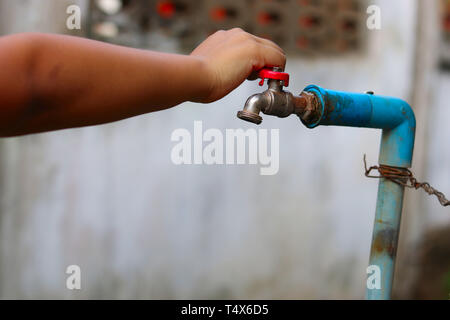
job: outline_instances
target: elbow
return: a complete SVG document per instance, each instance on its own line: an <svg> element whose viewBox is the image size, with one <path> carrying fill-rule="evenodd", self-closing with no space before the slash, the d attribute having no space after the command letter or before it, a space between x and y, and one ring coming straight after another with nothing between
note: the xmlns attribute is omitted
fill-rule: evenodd
<svg viewBox="0 0 450 320"><path fill-rule="evenodd" d="M407 168L411 167L415 140L416 121L414 113L409 104L398 99L397 109L399 120L398 125L392 128L383 129L380 151L379 163L398 167L403 167Z"/></svg>

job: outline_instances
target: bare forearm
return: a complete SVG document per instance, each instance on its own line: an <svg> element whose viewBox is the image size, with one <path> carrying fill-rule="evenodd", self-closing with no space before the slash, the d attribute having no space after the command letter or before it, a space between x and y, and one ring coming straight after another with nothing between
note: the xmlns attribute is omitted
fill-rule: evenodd
<svg viewBox="0 0 450 320"><path fill-rule="evenodd" d="M29 105L24 107L20 125L13 134L22 134L105 123L153 111L164 109L189 100L198 100L207 94L207 81L204 74L202 61L196 57L168 54L127 48L79 38L64 36L35 34L30 36L34 42L29 83L30 94Z"/></svg>
<svg viewBox="0 0 450 320"><path fill-rule="evenodd" d="M57 35L35 34L22 34L0 38L0 137L20 135L73 127L101 124L171 107L185 101L210 102L220 99L241 84L254 70L258 70L266 65L284 67L286 58L281 48L272 42L249 34L240 29L236 28L226 31L218 31L206 39L188 56L161 53L127 48L79 38Z"/></svg>

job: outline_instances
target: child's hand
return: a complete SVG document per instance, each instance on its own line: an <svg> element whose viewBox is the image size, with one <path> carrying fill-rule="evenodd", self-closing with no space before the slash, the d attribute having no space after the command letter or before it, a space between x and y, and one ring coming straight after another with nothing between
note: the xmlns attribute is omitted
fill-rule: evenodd
<svg viewBox="0 0 450 320"><path fill-rule="evenodd" d="M257 37L245 32L242 29L237 28L227 31L219 31L213 34L197 47L191 54L191 56L201 58L205 65L208 92L207 96L202 98L200 102L211 102L222 98L237 87L255 71L267 66L278 66L284 69L286 61L285 54L281 48L271 41Z"/></svg>

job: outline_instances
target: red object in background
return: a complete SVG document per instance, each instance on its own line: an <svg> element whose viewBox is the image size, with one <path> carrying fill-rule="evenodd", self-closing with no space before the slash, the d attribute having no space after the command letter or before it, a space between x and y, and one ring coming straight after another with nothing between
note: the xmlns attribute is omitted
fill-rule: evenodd
<svg viewBox="0 0 450 320"><path fill-rule="evenodd" d="M450 13L448 13L445 17L443 23L444 30L447 30L445 31L450 32Z"/></svg>
<svg viewBox="0 0 450 320"><path fill-rule="evenodd" d="M259 24L263 25L267 25L273 22L273 20L272 15L266 12L260 12L257 19Z"/></svg>
<svg viewBox="0 0 450 320"><path fill-rule="evenodd" d="M266 79L270 79L281 80L284 82L284 86L289 86L289 74L287 73L274 71L268 68L264 68L259 71L259 77L262 80L258 83L261 87L264 83L265 78Z"/></svg>
<svg viewBox="0 0 450 320"><path fill-rule="evenodd" d="M211 9L210 14L211 19L215 21L223 21L228 17L228 13L226 9L222 7L218 7Z"/></svg>
<svg viewBox="0 0 450 320"><path fill-rule="evenodd" d="M171 18L174 16L176 9L174 4L170 1L159 1L157 4L157 11L160 16L164 18Z"/></svg>
<svg viewBox="0 0 450 320"><path fill-rule="evenodd" d="M304 16L299 18L299 22L300 26L307 28L309 28L314 25L314 19L312 17Z"/></svg>

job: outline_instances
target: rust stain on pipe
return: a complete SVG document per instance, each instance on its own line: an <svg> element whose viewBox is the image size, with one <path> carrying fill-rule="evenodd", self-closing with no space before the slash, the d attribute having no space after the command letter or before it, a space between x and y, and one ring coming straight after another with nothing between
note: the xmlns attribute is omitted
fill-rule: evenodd
<svg viewBox="0 0 450 320"><path fill-rule="evenodd" d="M372 246L372 253L379 254L386 253L392 258L394 258L396 254L396 250L398 238L398 234L396 230L392 228L388 228L381 230L375 235L374 240Z"/></svg>

